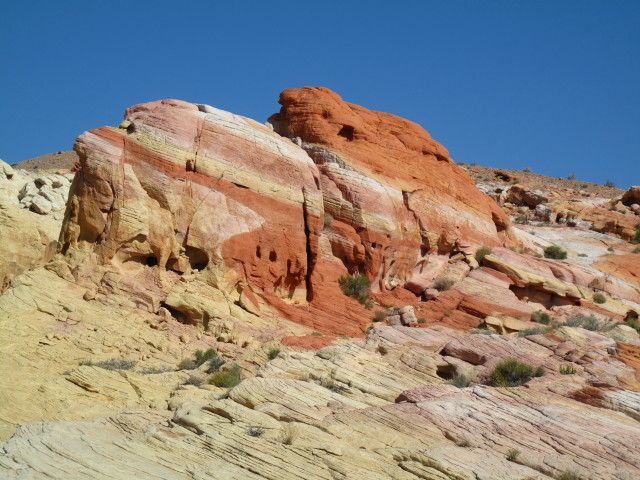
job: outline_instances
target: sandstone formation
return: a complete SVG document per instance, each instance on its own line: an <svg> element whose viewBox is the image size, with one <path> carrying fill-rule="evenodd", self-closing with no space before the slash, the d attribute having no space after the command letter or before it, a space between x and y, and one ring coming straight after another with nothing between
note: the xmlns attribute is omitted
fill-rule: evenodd
<svg viewBox="0 0 640 480"><path fill-rule="evenodd" d="M79 164L65 205L70 172L25 173L0 162L0 348L3 358L0 380L0 478L366 479L423 480L567 479L630 480L640 476L640 272L633 237L637 211L615 187L591 187L576 195L569 186L501 169L476 188L470 177L427 132L412 122L344 102L328 89L307 87L282 92L281 109L266 125L207 106L166 99L129 108L121 125L85 132L75 143ZM532 372L505 387L494 375L505 360L524 362ZM344 294L339 283L362 274L373 285L357 299ZM543 250L553 244L568 251L567 259L544 258ZM196 362L211 349L217 351L216 362Z"/></svg>

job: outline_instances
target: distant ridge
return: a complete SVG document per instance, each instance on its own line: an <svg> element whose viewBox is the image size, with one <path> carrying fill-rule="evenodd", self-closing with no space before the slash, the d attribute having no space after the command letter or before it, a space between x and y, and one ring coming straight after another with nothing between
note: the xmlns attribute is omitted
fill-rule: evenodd
<svg viewBox="0 0 640 480"><path fill-rule="evenodd" d="M15 169L25 170L30 172L39 173L43 172L48 173L53 172L74 170L76 163L79 159L77 154L73 151L59 151L59 152L47 154L30 159L18 162L12 165Z"/></svg>

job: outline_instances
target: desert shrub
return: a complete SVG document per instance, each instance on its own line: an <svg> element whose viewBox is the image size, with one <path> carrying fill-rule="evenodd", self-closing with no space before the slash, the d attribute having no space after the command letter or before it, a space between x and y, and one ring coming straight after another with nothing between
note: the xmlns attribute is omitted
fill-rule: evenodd
<svg viewBox="0 0 640 480"><path fill-rule="evenodd" d="M497 364L491 373L490 378L490 384L495 387L514 387L519 386L527 382L533 378L543 376L545 372L543 367L535 367L525 364L514 359L506 359Z"/></svg>
<svg viewBox="0 0 640 480"><path fill-rule="evenodd" d="M199 386L203 384L205 380L201 377L196 375L190 375L188 379L185 381L183 385L188 385Z"/></svg>
<svg viewBox="0 0 640 480"><path fill-rule="evenodd" d="M545 258L556 259L567 259L567 252L558 246L553 245L545 248L544 253Z"/></svg>
<svg viewBox="0 0 640 480"><path fill-rule="evenodd" d="M333 222L333 216L327 212L325 212L324 215L324 226L325 228L329 228L332 226Z"/></svg>
<svg viewBox="0 0 640 480"><path fill-rule="evenodd" d="M387 317L398 313L398 309L392 305L389 305L391 306L387 306L384 310L377 311L374 313L374 317L373 321L376 322L380 322L385 321Z"/></svg>
<svg viewBox="0 0 640 480"><path fill-rule="evenodd" d="M366 306L369 301L369 293L371 284L368 278L364 274L359 274L354 276L345 275L341 275L339 279L339 284L343 293L348 296L357 299L361 304Z"/></svg>
<svg viewBox="0 0 640 480"><path fill-rule="evenodd" d="M589 185L585 183L584 183L579 187L583 189L588 188Z"/></svg>
<svg viewBox="0 0 640 480"><path fill-rule="evenodd" d="M260 437L264 434L264 429L260 427L251 427L247 430L247 434L250 436L259 438Z"/></svg>
<svg viewBox="0 0 640 480"><path fill-rule="evenodd" d="M576 371L572 364L565 364L560 366L559 370L560 374L565 375L571 375L576 373Z"/></svg>
<svg viewBox="0 0 640 480"><path fill-rule="evenodd" d="M94 365L93 361L89 359L85 359L85 360L80 361L79 366L92 366Z"/></svg>
<svg viewBox="0 0 640 480"><path fill-rule="evenodd" d="M208 383L214 385L218 387L226 388L230 388L235 386L239 384L241 380L241 371L240 367L236 364L231 364L228 368L224 370L220 370L215 373L209 378Z"/></svg>
<svg viewBox="0 0 640 480"><path fill-rule="evenodd" d="M514 222L518 224L525 224L525 225L529 223L527 216L523 214L519 214L514 218Z"/></svg>
<svg viewBox="0 0 640 480"><path fill-rule="evenodd" d="M423 324L426 323L426 319L423 317L419 317L417 320L417 321L419 324Z"/></svg>
<svg viewBox="0 0 640 480"><path fill-rule="evenodd" d="M630 327L634 329L640 334L640 323L637 317L636 318L632 318L628 320L625 324Z"/></svg>
<svg viewBox="0 0 640 480"><path fill-rule="evenodd" d="M319 332L315 332L315 331L310 334L312 336L323 336L323 334Z"/></svg>
<svg viewBox="0 0 640 480"><path fill-rule="evenodd" d="M165 373L167 372L174 371L174 368L170 367L148 367L141 370L140 373L144 375L148 375Z"/></svg>
<svg viewBox="0 0 640 480"><path fill-rule="evenodd" d="M606 302L606 298L602 293L598 292L597 292L593 294L593 301L598 304L602 304Z"/></svg>
<svg viewBox="0 0 640 480"><path fill-rule="evenodd" d="M588 257L588 255L583 253L578 254L579 257Z"/></svg>
<svg viewBox="0 0 640 480"><path fill-rule="evenodd" d="M319 380L319 384L325 388L335 393L341 393L344 391L344 387L334 381L332 378L328 377L324 377L320 379Z"/></svg>
<svg viewBox="0 0 640 480"><path fill-rule="evenodd" d="M94 363L93 366L94 366L108 370L130 370L138 363L135 361L129 361L122 359L117 358L115 359L110 359Z"/></svg>
<svg viewBox="0 0 640 480"><path fill-rule="evenodd" d="M521 452L519 450L515 449L510 449L507 453L507 457L506 455L507 460L512 462L516 462L517 459Z"/></svg>
<svg viewBox="0 0 640 480"><path fill-rule="evenodd" d="M292 445L295 440L299 435L299 428L295 425L291 423L287 423L283 428L281 438L282 443L286 445Z"/></svg>
<svg viewBox="0 0 640 480"><path fill-rule="evenodd" d="M577 176L576 174L571 174L567 176L567 180L571 180L572 181L576 180Z"/></svg>
<svg viewBox="0 0 640 480"><path fill-rule="evenodd" d="M614 182L610 180L606 180L604 184L605 186L615 188L616 186Z"/></svg>
<svg viewBox="0 0 640 480"><path fill-rule="evenodd" d="M609 247L608 246L607 251L612 252L614 252L614 248L613 247Z"/></svg>
<svg viewBox="0 0 640 480"><path fill-rule="evenodd" d="M472 379L467 376L463 374L455 374L447 383L455 386L458 388L465 388L469 386L472 380Z"/></svg>
<svg viewBox="0 0 640 480"><path fill-rule="evenodd" d="M439 291L444 291L448 290L453 286L454 282L453 280L446 278L440 278L435 280L434 284L434 288L438 290Z"/></svg>
<svg viewBox="0 0 640 480"><path fill-rule="evenodd" d="M209 362L209 368L207 369L208 373L212 373L218 370L224 363L224 361L216 351L210 348L203 352L202 350L198 349L195 351L192 359L185 359L180 362L178 366L179 370L192 370L198 368L206 362Z"/></svg>
<svg viewBox="0 0 640 480"><path fill-rule="evenodd" d="M633 251L632 252L632 253L639 254L640 252L640 247L635 247ZM636 231L636 236L638 235Z"/></svg>
<svg viewBox="0 0 640 480"><path fill-rule="evenodd" d="M268 359L271 360L275 359L281 351L281 349L276 347L272 347L274 348L270 348L267 354Z"/></svg>
<svg viewBox="0 0 640 480"><path fill-rule="evenodd" d="M483 265L484 258L492 253L492 250L489 248L484 246L478 249L477 249L474 256L479 265Z"/></svg>
<svg viewBox="0 0 640 480"><path fill-rule="evenodd" d="M580 478L577 473L574 472L569 470L566 470L556 477L557 480L580 480Z"/></svg>
<svg viewBox="0 0 640 480"><path fill-rule="evenodd" d="M635 233L635 239L634 237L635 242L640 243L640 229L637 229Z"/></svg>
<svg viewBox="0 0 640 480"><path fill-rule="evenodd" d="M481 335L491 335L495 333L491 331L486 327L478 327L478 328L470 330L468 334Z"/></svg>
<svg viewBox="0 0 640 480"><path fill-rule="evenodd" d="M531 316L531 321L547 325L550 323L550 318L549 314L541 310L534 312Z"/></svg>
<svg viewBox="0 0 640 480"><path fill-rule="evenodd" d="M610 318L608 321L603 321L597 318L595 315L591 314L590 316L578 315L574 315L567 317L566 326L573 327L583 328L590 331L603 332L610 330L616 325Z"/></svg>
<svg viewBox="0 0 640 480"><path fill-rule="evenodd" d="M522 172L526 173L530 173L531 171L531 169L527 167L525 168L524 169L523 167Z"/></svg>
<svg viewBox="0 0 640 480"><path fill-rule="evenodd" d="M517 337L525 337L533 335L539 335L545 333L545 329L541 328L528 328L530 329L525 329L520 331L517 333Z"/></svg>

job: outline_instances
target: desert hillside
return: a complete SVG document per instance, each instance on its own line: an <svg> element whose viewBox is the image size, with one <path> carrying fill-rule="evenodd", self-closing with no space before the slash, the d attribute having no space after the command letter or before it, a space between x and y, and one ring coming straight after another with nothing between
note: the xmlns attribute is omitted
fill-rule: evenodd
<svg viewBox="0 0 640 480"><path fill-rule="evenodd" d="M57 152L11 166L0 162L0 350L3 356L0 384L0 478L121 479L219 479L632 480L640 476L640 186L625 190L583 182L548 178L531 172L455 164L445 147L412 121L349 103L327 88L304 87L282 91L277 110L264 124L203 104L164 99L127 108L122 124L89 130L76 139L73 152Z"/></svg>

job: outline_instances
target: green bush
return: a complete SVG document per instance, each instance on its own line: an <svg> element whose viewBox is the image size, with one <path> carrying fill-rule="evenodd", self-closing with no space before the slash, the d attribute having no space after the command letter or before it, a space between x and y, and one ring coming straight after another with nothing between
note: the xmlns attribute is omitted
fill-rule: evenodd
<svg viewBox="0 0 640 480"><path fill-rule="evenodd" d="M525 329L520 331L517 333L517 337L525 337L533 335L539 335L545 333L545 329L541 328L528 328L530 329Z"/></svg>
<svg viewBox="0 0 640 480"><path fill-rule="evenodd" d="M531 315L531 321L542 324L547 325L550 323L550 318L549 314L545 312L540 310L535 312Z"/></svg>
<svg viewBox="0 0 640 480"><path fill-rule="evenodd" d="M640 243L640 229L638 229L637 231L636 229L635 236L635 242Z"/></svg>
<svg viewBox="0 0 640 480"><path fill-rule="evenodd" d="M448 290L453 286L454 282L453 280L446 278L440 278L435 280L434 284L434 288L438 290L439 291L444 291Z"/></svg>
<svg viewBox="0 0 640 480"><path fill-rule="evenodd" d="M488 255L492 254L492 250L489 248L484 246L478 249L477 249L474 256L479 265L483 265L484 258Z"/></svg>
<svg viewBox="0 0 640 480"><path fill-rule="evenodd" d="M419 317L417 320L418 323L421 324L425 324L427 320L423 317Z"/></svg>
<svg viewBox="0 0 640 480"><path fill-rule="evenodd" d="M640 334L640 323L637 317L636 317L628 320L625 324L630 327L634 329Z"/></svg>
<svg viewBox="0 0 640 480"><path fill-rule="evenodd" d="M576 371L572 364L565 364L560 366L559 370L560 374L565 375L571 375L576 373Z"/></svg>
<svg viewBox="0 0 640 480"><path fill-rule="evenodd" d="M447 383L455 386L458 388L465 388L469 386L472 380L472 379L467 376L463 374L455 374L452 379L447 382Z"/></svg>
<svg viewBox="0 0 640 480"><path fill-rule="evenodd" d="M93 362L93 367L94 366L108 370L130 370L138 363L135 361L129 361L122 359L117 358L115 359L110 359L94 363Z"/></svg>
<svg viewBox="0 0 640 480"><path fill-rule="evenodd" d="M567 252L558 246L553 245L545 248L544 253L545 258L556 259L567 259Z"/></svg>
<svg viewBox="0 0 640 480"><path fill-rule="evenodd" d="M343 293L348 296L357 299L361 304L366 306L369 301L369 293L371 284L368 278L365 275L359 274L354 276L346 275L341 275L339 279L339 284Z"/></svg>
<svg viewBox="0 0 640 480"><path fill-rule="evenodd" d="M247 434L250 436L259 438L260 437L264 434L264 429L260 427L251 427L247 430Z"/></svg>
<svg viewBox="0 0 640 480"><path fill-rule="evenodd" d="M583 253L578 254L579 257L588 257L588 255Z"/></svg>
<svg viewBox="0 0 640 480"><path fill-rule="evenodd" d="M545 372L543 367L539 367L535 368L531 366L514 359L506 359L497 364L491 373L490 378L490 384L495 387L514 387L519 386L527 382L533 378L543 376Z"/></svg>
<svg viewBox="0 0 640 480"><path fill-rule="evenodd" d="M512 462L516 462L517 459L521 452L519 450L515 449L510 449L507 453L507 460Z"/></svg>
<svg viewBox="0 0 640 480"><path fill-rule="evenodd" d="M195 351L192 359L185 359L180 362L178 366L179 370L192 370L198 368L206 362L209 362L209 366L207 370L208 373L212 373L216 371L224 364L224 360L218 353L218 352L210 348L203 352L202 350L198 349Z"/></svg>
<svg viewBox="0 0 640 480"><path fill-rule="evenodd" d="M241 380L241 371L240 367L236 364L231 364L227 369L218 371L211 376L208 381L209 384L212 384L218 387L226 388L230 388L235 386L239 384Z"/></svg>
<svg viewBox="0 0 640 480"><path fill-rule="evenodd" d="M274 348L270 348L267 355L268 359L271 360L275 359L281 351L281 349L276 347L272 347Z"/></svg>
<svg viewBox="0 0 640 480"><path fill-rule="evenodd" d="M615 326L615 322L611 319L607 321L603 321L597 318L595 315L591 314L590 316L578 315L574 315L567 317L566 326L573 327L583 328L590 331L603 332L609 331Z"/></svg>
<svg viewBox="0 0 640 480"><path fill-rule="evenodd" d="M593 294L593 301L598 304L602 304L606 302L606 298L602 293L598 292L597 292Z"/></svg>

